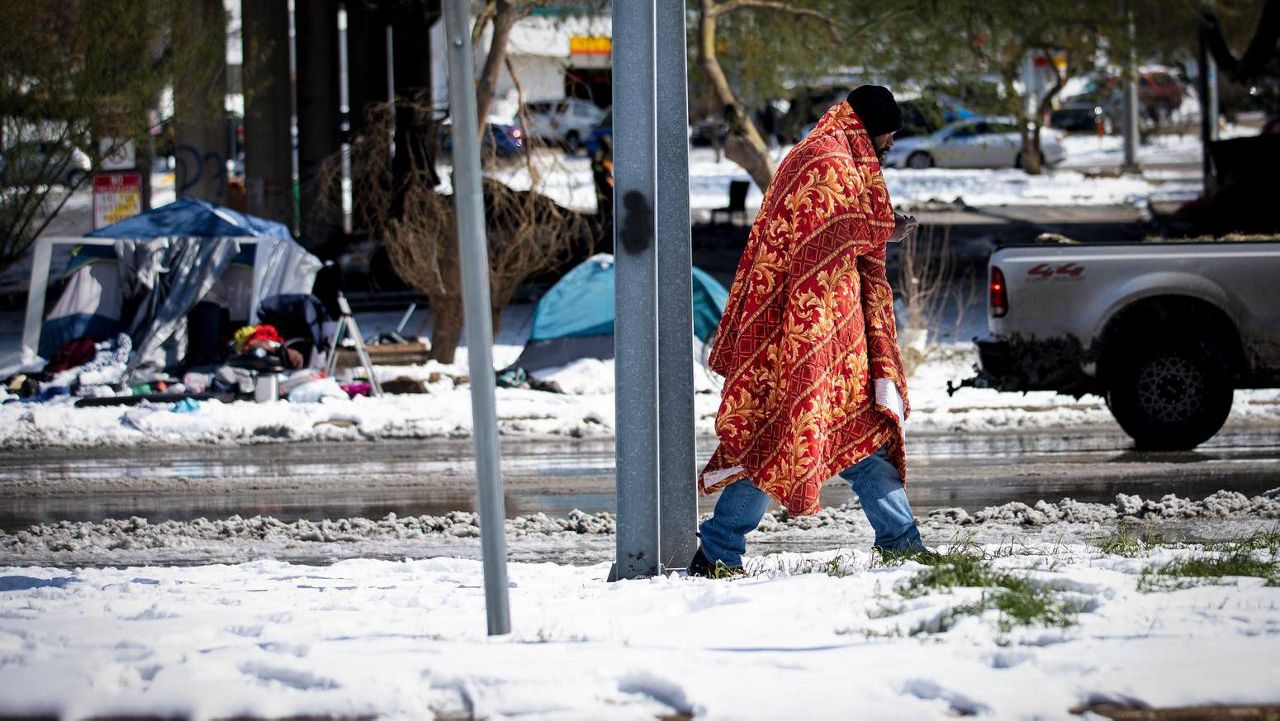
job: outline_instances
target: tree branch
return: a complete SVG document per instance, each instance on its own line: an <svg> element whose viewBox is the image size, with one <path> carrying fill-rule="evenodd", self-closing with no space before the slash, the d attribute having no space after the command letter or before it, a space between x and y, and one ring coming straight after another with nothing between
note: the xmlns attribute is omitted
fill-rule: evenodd
<svg viewBox="0 0 1280 721"><path fill-rule="evenodd" d="M1261 73L1275 55L1277 44L1280 39L1280 2L1272 0L1264 4L1255 34L1241 58L1237 59L1227 45L1217 14L1207 7L1201 8L1202 28L1208 49L1221 69L1238 81L1246 81Z"/></svg>
<svg viewBox="0 0 1280 721"><path fill-rule="evenodd" d="M828 33L833 42L838 42L840 38L836 21L827 14L817 10L805 8L796 8L787 3L776 0L728 0L712 6L709 11L712 18L742 9L755 9L776 11L816 20L825 24Z"/></svg>

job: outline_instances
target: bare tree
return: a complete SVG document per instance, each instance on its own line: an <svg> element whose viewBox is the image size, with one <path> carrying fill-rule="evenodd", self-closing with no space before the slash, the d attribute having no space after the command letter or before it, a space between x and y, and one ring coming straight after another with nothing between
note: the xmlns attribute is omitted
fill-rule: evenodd
<svg viewBox="0 0 1280 721"><path fill-rule="evenodd" d="M455 214L452 196L438 193L433 150L392 148L396 114L408 112L429 117L430 107L399 97L394 105L388 103L372 106L367 114L367 125L372 131L354 138L349 150L352 194L362 197L360 216L353 219L356 225L383 240L397 275L427 296L434 318L430 359L452 363L464 325ZM587 238L587 223L581 214L562 208L539 192L537 159L543 155L528 147L522 161L536 190L517 191L488 176L483 181L493 328L499 329L502 310L511 302L520 283L562 265ZM331 186L342 182L342 156L336 155L327 160L321 172L320 184ZM498 159L489 151L483 164L492 174ZM342 212L340 208L328 208L330 213Z"/></svg>
<svg viewBox="0 0 1280 721"><path fill-rule="evenodd" d="M958 300L953 287L954 261L950 241L950 225L940 230L936 226L928 225L920 228L903 239L899 246L900 258L900 271L895 287L899 292L904 311L901 323L908 330L903 335L903 361L908 375L928 357L928 336L939 336L948 301ZM913 341L922 335L925 341L918 344Z"/></svg>
<svg viewBox="0 0 1280 721"><path fill-rule="evenodd" d="M719 61L717 53L717 29L719 21L725 16L736 11L751 9L771 11L819 22L823 25L832 43L839 42L836 21L825 13L817 10L793 6L789 3L771 0L698 0L697 45L698 64L706 75L716 99L723 108L728 129L728 134L724 144L724 154L731 161L742 167L762 190L768 187L775 171L775 165L768 151L767 145L739 101Z"/></svg>

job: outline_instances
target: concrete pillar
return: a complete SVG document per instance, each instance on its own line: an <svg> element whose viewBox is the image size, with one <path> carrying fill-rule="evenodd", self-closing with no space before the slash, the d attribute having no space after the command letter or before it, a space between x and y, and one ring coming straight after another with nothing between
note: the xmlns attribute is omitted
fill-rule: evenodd
<svg viewBox="0 0 1280 721"><path fill-rule="evenodd" d="M339 81L337 0L307 0L295 4L297 118L299 138L300 225L301 241L309 248L327 248L340 236L341 193L338 187L320 188L317 181L322 163L341 149L339 98Z"/></svg>
<svg viewBox="0 0 1280 721"><path fill-rule="evenodd" d="M222 0L190 0L176 16L174 29L175 45L186 61L179 64L180 77L175 78L174 99L175 106L176 188L178 196L196 198L220 203L225 202L227 186L227 126L225 108L227 81L225 46L227 19Z"/></svg>
<svg viewBox="0 0 1280 721"><path fill-rule="evenodd" d="M388 24L387 16L380 11L371 8L362 2L346 2L347 18L348 75L350 107L349 118L352 137L358 135L366 126L366 114L368 107L389 101L386 31Z"/></svg>
<svg viewBox="0 0 1280 721"><path fill-rule="evenodd" d="M292 187L291 128L292 100L289 60L289 21L287 0L253 0L243 4L245 88L245 136L246 208L250 214L278 221L294 228L294 210Z"/></svg>
<svg viewBox="0 0 1280 721"><path fill-rule="evenodd" d="M417 0L400 5L392 21L393 76L397 101L395 124L395 156L392 163L393 181L398 193L405 188L405 182L415 168L431 167L430 181L439 181L434 172L434 159L432 155L434 128L432 86L432 26L439 22L441 9L439 0ZM403 208L403 197L396 197L392 214L399 215Z"/></svg>

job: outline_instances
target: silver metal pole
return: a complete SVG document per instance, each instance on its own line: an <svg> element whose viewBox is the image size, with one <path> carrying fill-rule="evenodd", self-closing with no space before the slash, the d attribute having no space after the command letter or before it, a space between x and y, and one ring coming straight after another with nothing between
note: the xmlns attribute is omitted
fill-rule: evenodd
<svg viewBox="0 0 1280 721"><path fill-rule="evenodd" d="M454 192L471 385L473 424L488 630L490 635L508 634L510 629L504 522L505 517L497 438L492 339L490 290L480 169L480 155L468 7L467 0L446 0L443 4L448 42L450 104L453 126Z"/></svg>
<svg viewBox="0 0 1280 721"><path fill-rule="evenodd" d="M1123 121L1124 143L1124 156L1121 171L1125 173L1136 173L1140 170L1137 158L1139 118L1139 108L1136 43L1136 38L1133 14L1125 5L1124 9L1127 25L1127 48L1124 69L1124 116Z"/></svg>
<svg viewBox="0 0 1280 721"><path fill-rule="evenodd" d="M667 568L685 568L696 548L697 497L695 487L696 468L692 307L686 25L684 0L660 0L657 5L656 42L657 107L664 109L657 118L657 175L663 180L657 187L657 284L662 293L658 307L659 463L660 562Z"/></svg>
<svg viewBox="0 0 1280 721"><path fill-rule="evenodd" d="M653 0L631 0L613 3L615 237L616 315L615 319L617 516L616 561L613 577L621 579L651 576L659 573L658 468L657 282L654 214L656 187L655 9Z"/></svg>

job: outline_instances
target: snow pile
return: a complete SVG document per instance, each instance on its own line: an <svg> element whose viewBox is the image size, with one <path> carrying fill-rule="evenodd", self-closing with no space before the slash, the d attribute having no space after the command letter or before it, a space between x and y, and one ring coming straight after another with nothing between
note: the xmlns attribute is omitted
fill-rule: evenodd
<svg viewBox="0 0 1280 721"><path fill-rule="evenodd" d="M995 718L1070 718L1072 709L1107 703L1141 707L1276 703L1280 590L1252 577L1226 578L1175 591L1142 592L1142 573L1203 551L1165 548L1142 558L1120 558L1079 545L1044 549L984 548L991 573L1016 580L1061 613L1062 622L1031 620L1025 626L993 603L998 587L957 585L907 592L928 570L915 562L883 567L865 552L847 550L755 558L750 576L729 582L671 577L608 584L608 565L513 564L510 569L513 634L485 637L481 563L454 559L407 561L352 560L320 568L265 561L237 565L64 570L36 567L0 567L0 715L193 717L566 718L650 719L674 716L745 719L857 717L935 719L974 714Z"/></svg>
<svg viewBox="0 0 1280 721"><path fill-rule="evenodd" d="M474 512L455 511L439 516L399 516L393 513L377 520L361 518L283 521L268 516L151 523L143 518L89 522L60 522L34 526L12 533L0 531L0 559L66 563L104 563L120 559L180 560L186 552L205 558L275 556L283 548L290 557L350 557L355 550L383 557L440 555L456 542L479 538L479 518ZM1021 529L1074 524L1096 528L1140 521L1150 524L1205 519L1259 523L1280 519L1280 491L1251 498L1236 492L1222 490L1198 502L1169 494L1155 501L1121 493L1112 504L1085 503L1066 498L1054 504L1042 500L1030 505L1016 501L970 513L959 507L933 510L922 522L930 539L946 539L977 527L990 527L991 535L1016 534ZM594 537L612 536L617 528L614 513L590 514L575 510L560 518L540 513L520 516L505 521L509 543L519 546L528 540L529 550L569 547ZM791 516L781 507L766 514L752 540L768 542L771 534L807 542L834 537L847 544L861 538L867 522L855 501L807 516ZM597 547L603 548L611 539L601 539Z"/></svg>
<svg viewBox="0 0 1280 721"><path fill-rule="evenodd" d="M1168 520L1245 518L1262 519L1280 519L1280 500L1275 489L1267 494L1251 498L1234 491L1218 491L1199 502L1168 494L1158 500L1144 499L1136 495L1118 494L1114 504L1083 503L1067 498L1055 504L1041 500L1032 505L1016 502L986 508L971 515L960 508L937 509L928 517L964 526L973 524L1000 523L1028 526L1041 526L1053 523L1101 523L1122 520Z"/></svg>

